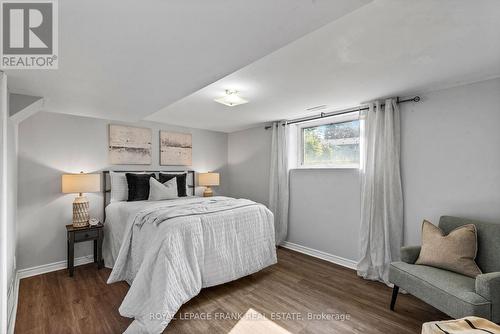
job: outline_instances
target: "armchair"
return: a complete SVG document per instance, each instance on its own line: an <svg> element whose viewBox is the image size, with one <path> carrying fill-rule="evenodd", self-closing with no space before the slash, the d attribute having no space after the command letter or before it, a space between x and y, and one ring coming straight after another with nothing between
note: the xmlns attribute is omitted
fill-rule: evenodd
<svg viewBox="0 0 500 334"><path fill-rule="evenodd" d="M400 287L422 300L455 318L461 318L467 316L477 316L485 318L497 323L500 323L500 224L482 222L447 216L442 216L438 225L446 234L457 227L467 224L472 224L476 225L478 236L478 252L476 260L483 273L474 279L460 274L437 268L415 264L420 252L420 246L402 247L401 252L401 261L391 263L389 279L394 286L390 307L393 311Z"/></svg>

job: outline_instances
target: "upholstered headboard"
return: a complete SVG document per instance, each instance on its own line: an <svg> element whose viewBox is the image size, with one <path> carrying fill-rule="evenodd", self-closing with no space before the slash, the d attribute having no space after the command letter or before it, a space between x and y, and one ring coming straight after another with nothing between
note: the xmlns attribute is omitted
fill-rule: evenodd
<svg viewBox="0 0 500 334"><path fill-rule="evenodd" d="M192 170L184 170L186 171L178 170L143 170L139 171L133 170L115 170L112 172L123 173L144 173L144 172L157 174L162 173L178 174L187 173L187 185L190 190L192 195L196 194L195 193L195 172ZM106 216L106 206L109 204L110 200L111 185L110 178L110 172L111 171L107 170L102 172L102 180L103 188L102 186L103 198L103 219L105 222Z"/></svg>

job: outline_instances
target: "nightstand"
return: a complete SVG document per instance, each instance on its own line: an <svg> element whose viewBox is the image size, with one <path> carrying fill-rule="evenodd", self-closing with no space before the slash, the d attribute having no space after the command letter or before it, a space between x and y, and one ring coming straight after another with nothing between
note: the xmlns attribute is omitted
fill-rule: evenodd
<svg viewBox="0 0 500 334"><path fill-rule="evenodd" d="M97 263L99 269L101 269L103 265L102 254L103 230L103 224L99 223L98 225L92 226L91 225L84 227L75 227L72 225L66 225L67 233L67 267L69 272L69 276L72 277L74 272L74 244L80 242L89 241L93 240L94 244L94 263Z"/></svg>

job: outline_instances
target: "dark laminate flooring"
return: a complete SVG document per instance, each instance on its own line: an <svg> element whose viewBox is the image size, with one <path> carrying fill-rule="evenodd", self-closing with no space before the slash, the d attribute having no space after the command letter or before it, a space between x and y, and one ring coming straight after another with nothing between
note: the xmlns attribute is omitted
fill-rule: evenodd
<svg viewBox="0 0 500 334"><path fill-rule="evenodd" d="M205 289L196 297L182 307L176 317L184 319L171 322L164 333L228 333L237 321L237 314L246 312L249 308L253 308L292 333L371 333L390 334L419 333L423 322L449 318L430 306L409 295L399 295L395 313L389 310L391 289L380 283L363 280L352 270L292 251L279 248L278 253L278 264L252 275L227 284ZM65 269L21 280L15 333L122 333L132 320L119 316L118 308L128 289L125 282L107 285L106 280L110 273L109 269L97 270L93 263L75 268L75 277L69 278ZM345 320L307 319L309 313L317 317L345 317ZM198 319L203 316L212 318L212 320Z"/></svg>

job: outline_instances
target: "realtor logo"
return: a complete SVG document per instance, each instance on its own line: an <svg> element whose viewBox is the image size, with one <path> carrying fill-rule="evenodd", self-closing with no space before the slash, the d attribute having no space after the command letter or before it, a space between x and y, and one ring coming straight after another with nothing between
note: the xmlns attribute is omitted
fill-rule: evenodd
<svg viewBox="0 0 500 334"><path fill-rule="evenodd" d="M1 68L6 69L57 69L58 65L57 4L54 0L36 1L14 1L0 0L1 10L0 16L2 21L1 28Z"/></svg>

